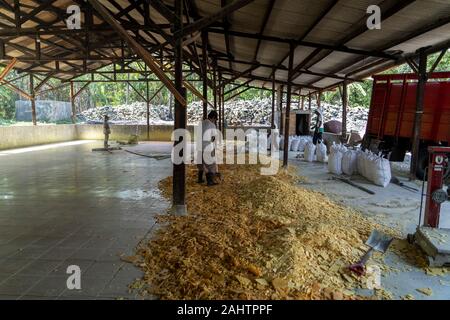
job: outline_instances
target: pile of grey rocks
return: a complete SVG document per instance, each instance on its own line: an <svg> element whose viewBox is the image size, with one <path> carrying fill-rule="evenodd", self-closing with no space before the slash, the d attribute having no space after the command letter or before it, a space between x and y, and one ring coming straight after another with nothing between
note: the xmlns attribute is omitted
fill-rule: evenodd
<svg viewBox="0 0 450 320"><path fill-rule="evenodd" d="M225 118L228 126L270 126L271 116L271 98L264 99L242 100L229 101L225 105ZM98 123L102 121L105 114L109 115L111 123L142 124L146 124L147 114L147 107L146 103L140 102L135 103L115 106L106 106L89 109L78 114L79 121L89 123ZM348 130L355 130L362 133L365 131L368 113L368 109L363 107L350 107L348 111ZM150 124L154 125L163 124L171 124L173 121L174 113L173 109L166 105L156 105L150 104ZM324 117L325 122L332 120L342 121L342 106L323 103ZM189 104L187 111L189 124L196 124L201 120L203 105L201 101L196 101ZM312 102L312 110L316 108L315 102ZM297 109L297 104L293 104L293 109ZM209 105L208 110L212 110Z"/></svg>

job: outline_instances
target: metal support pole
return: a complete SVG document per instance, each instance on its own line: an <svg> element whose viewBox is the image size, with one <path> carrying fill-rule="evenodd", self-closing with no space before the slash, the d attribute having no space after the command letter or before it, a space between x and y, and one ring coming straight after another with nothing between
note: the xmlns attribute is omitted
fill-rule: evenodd
<svg viewBox="0 0 450 320"><path fill-rule="evenodd" d="M279 126L280 134L283 134L283 96L284 86L282 85L281 84L278 88L278 93L277 97L278 101L277 102L279 110L280 119L278 120L280 121Z"/></svg>
<svg viewBox="0 0 450 320"><path fill-rule="evenodd" d="M220 131L221 127L221 125L222 117L221 119L222 111L221 113L222 105L222 97L221 92L222 80L222 76L220 72L218 72L218 84L217 93L216 93L218 96L218 122L217 127Z"/></svg>
<svg viewBox="0 0 450 320"><path fill-rule="evenodd" d="M30 74L29 81L30 92L31 98L31 105L32 117L32 121L33 125L37 125L36 105L35 100L36 102L36 99L34 87L34 78L32 74Z"/></svg>
<svg viewBox="0 0 450 320"><path fill-rule="evenodd" d="M173 213L180 215L185 215L186 213L185 195L186 191L185 180L186 178L185 165L184 161L180 164L173 164ZM175 65L175 87L178 94L184 98L186 97L186 91L183 87L183 73L182 69L183 65L182 43L182 39L178 38L175 43L174 51ZM177 99L175 102L175 114L174 129L186 129L186 107ZM182 10L183 12L182 0L175 0L175 14L178 19L174 18L174 30L179 30L183 27ZM179 140L174 142L174 147L181 143L186 144L187 142L182 138ZM181 151L179 156L183 157L183 151Z"/></svg>
<svg viewBox="0 0 450 320"><path fill-rule="evenodd" d="M293 69L294 57L295 45L291 43L290 46L289 64L288 71L287 97L286 109L285 122L284 147L283 162L283 167L287 168L288 164L288 160L289 150L288 148L289 144L290 122L290 110L291 106L292 86Z"/></svg>
<svg viewBox="0 0 450 320"><path fill-rule="evenodd" d="M70 98L72 114L72 123L76 124L76 118L75 101L75 97L74 84L71 80L70 82Z"/></svg>
<svg viewBox="0 0 450 320"><path fill-rule="evenodd" d="M348 100L348 83L346 80L343 82L342 99L342 137L343 141L345 141L347 134L347 120Z"/></svg>
<svg viewBox="0 0 450 320"><path fill-rule="evenodd" d="M419 71L418 75L419 77L416 96L416 111L414 124L414 128L412 150L412 156L410 170L410 179L415 180L416 176L416 172L418 164L418 159L420 152L420 137L424 103L425 89L428 78L427 73L427 55L424 49L419 49Z"/></svg>
<svg viewBox="0 0 450 320"><path fill-rule="evenodd" d="M214 95L213 93L214 103L214 110L218 111L217 110L217 64L215 60L213 63L213 89Z"/></svg>
<svg viewBox="0 0 450 320"><path fill-rule="evenodd" d="M225 97L224 93L225 91L225 87L223 87L222 89L221 87L222 104L222 133L225 138L225 136L225 104Z"/></svg>
<svg viewBox="0 0 450 320"><path fill-rule="evenodd" d="M207 70L208 66L207 55L207 33L204 31L202 31L202 55L203 63L202 68L203 92L203 96L205 100L203 102L203 119L207 119L208 97L208 91Z"/></svg>
<svg viewBox="0 0 450 320"><path fill-rule="evenodd" d="M147 132L147 139L149 142L150 138L150 96L149 87L149 83L150 82L146 81L146 108L147 106L146 114L147 128L146 126Z"/></svg>
<svg viewBox="0 0 450 320"><path fill-rule="evenodd" d="M275 69L273 69L272 87L272 100L271 117L271 129L275 129L275 102L276 96L275 98L276 91L275 84L276 86L275 79Z"/></svg>

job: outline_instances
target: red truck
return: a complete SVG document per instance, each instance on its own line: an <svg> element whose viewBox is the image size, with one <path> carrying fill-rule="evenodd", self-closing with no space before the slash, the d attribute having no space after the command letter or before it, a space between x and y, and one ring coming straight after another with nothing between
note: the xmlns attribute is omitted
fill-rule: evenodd
<svg viewBox="0 0 450 320"><path fill-rule="evenodd" d="M363 143L363 148L367 148L375 152L382 152L392 161L404 161L405 153L412 149L414 123L416 110L416 95L418 80L417 74L396 74L394 75L380 75L374 76L372 97L366 132ZM428 162L428 146L450 146L450 72L437 72L429 75L425 90L424 109L422 119L420 139L420 154L416 174L419 179L423 179Z"/></svg>

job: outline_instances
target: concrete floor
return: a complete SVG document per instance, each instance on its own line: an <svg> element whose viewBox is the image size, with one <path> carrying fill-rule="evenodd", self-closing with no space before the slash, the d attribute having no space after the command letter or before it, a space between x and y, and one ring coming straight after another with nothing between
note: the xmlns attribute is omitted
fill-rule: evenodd
<svg viewBox="0 0 450 320"><path fill-rule="evenodd" d="M318 163L309 163L300 159L296 159L297 153L291 152L290 157L291 164L297 166L300 175L307 177L308 183L301 186L321 192L338 202L356 209L380 223L400 230L405 238L408 233L414 233L419 221L420 192L411 192L393 184L385 188L376 186L360 176L351 177L353 181L377 193L372 195L341 182L331 180L326 165ZM382 273L382 287L393 294L396 299L400 299L410 293L416 299L450 299L450 268L448 273L442 276L431 276L426 274L424 270L411 264L403 258L388 250L385 256L385 263L398 272ZM446 202L442 207L440 224L440 228L450 228L450 202ZM394 170L393 174L406 184L420 190L421 184L408 181L404 172ZM427 296L415 290L420 288L432 288L433 296Z"/></svg>
<svg viewBox="0 0 450 320"><path fill-rule="evenodd" d="M91 148L102 146L100 142L75 142L67 144L60 144L0 152L0 299L103 299L134 298L133 294L128 292L128 285L136 278L141 277L141 272L131 265L121 261L119 255L131 255L139 241L151 233L154 223L154 215L165 211L169 204L157 192L157 182L171 173L170 160L159 161L134 155L121 151L111 154L103 152L91 152ZM66 272L68 265L78 265L81 269L81 290L69 290L65 283L69 276ZM170 152L170 145L157 143L146 149L150 152Z"/></svg>
<svg viewBox="0 0 450 320"><path fill-rule="evenodd" d="M157 182L172 173L170 159L160 161L119 151L113 153L91 152L92 147L101 147L101 142L74 142L19 150L0 151L0 279L0 299L100 299L137 298L134 294L128 292L128 285L136 278L141 276L141 272L132 266L119 260L120 254L131 255L139 241L152 234L154 215L165 211L169 205L158 193ZM357 209L384 224L396 227L404 233L413 232L418 221L418 208L420 204L420 195L393 185L383 189L355 176L355 181L378 193L372 196L340 182L331 181L325 165L295 159L296 153L291 153L291 164L298 166L300 174L307 177L310 183L304 186L324 193L337 201ZM416 299L450 299L450 274L434 277L425 274L424 270L409 264L388 250L385 261L391 266L404 271L382 274L382 286L399 298L411 293ZM82 271L81 284L83 290L68 290L66 286L66 268L70 265L79 265ZM169 154L171 143L147 143L131 148L135 152L146 154ZM442 227L450 227L450 204L443 207ZM416 288L433 288L433 295L429 297L417 292Z"/></svg>

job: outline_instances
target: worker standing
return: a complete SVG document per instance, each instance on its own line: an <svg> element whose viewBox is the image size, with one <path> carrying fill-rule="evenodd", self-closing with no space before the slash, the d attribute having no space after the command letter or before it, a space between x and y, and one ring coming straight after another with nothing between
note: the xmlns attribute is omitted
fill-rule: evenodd
<svg viewBox="0 0 450 320"><path fill-rule="evenodd" d="M201 136L202 141L201 156L199 154L199 159L201 159L201 163L197 164L198 172L198 183L203 183L204 181L203 177L204 171L206 174L207 186L211 186L219 184L213 180L218 173L216 161L215 156L215 138L216 124L218 117L218 113L215 111L211 111L208 115L207 119L200 122L201 127L202 137ZM205 162L204 155L205 150L211 151L211 157L209 161Z"/></svg>
<svg viewBox="0 0 450 320"><path fill-rule="evenodd" d="M109 148L109 143L108 145L109 140L109 136L111 133L111 131L110 126L108 122L109 118L108 115L105 115L104 118L103 126L104 140L104 148L107 149Z"/></svg>
<svg viewBox="0 0 450 320"><path fill-rule="evenodd" d="M315 127L313 139L313 142L316 146L316 144L321 142L323 139L324 126L323 121L323 110L321 106L320 106L315 110L314 114L315 113L317 117L317 121Z"/></svg>

